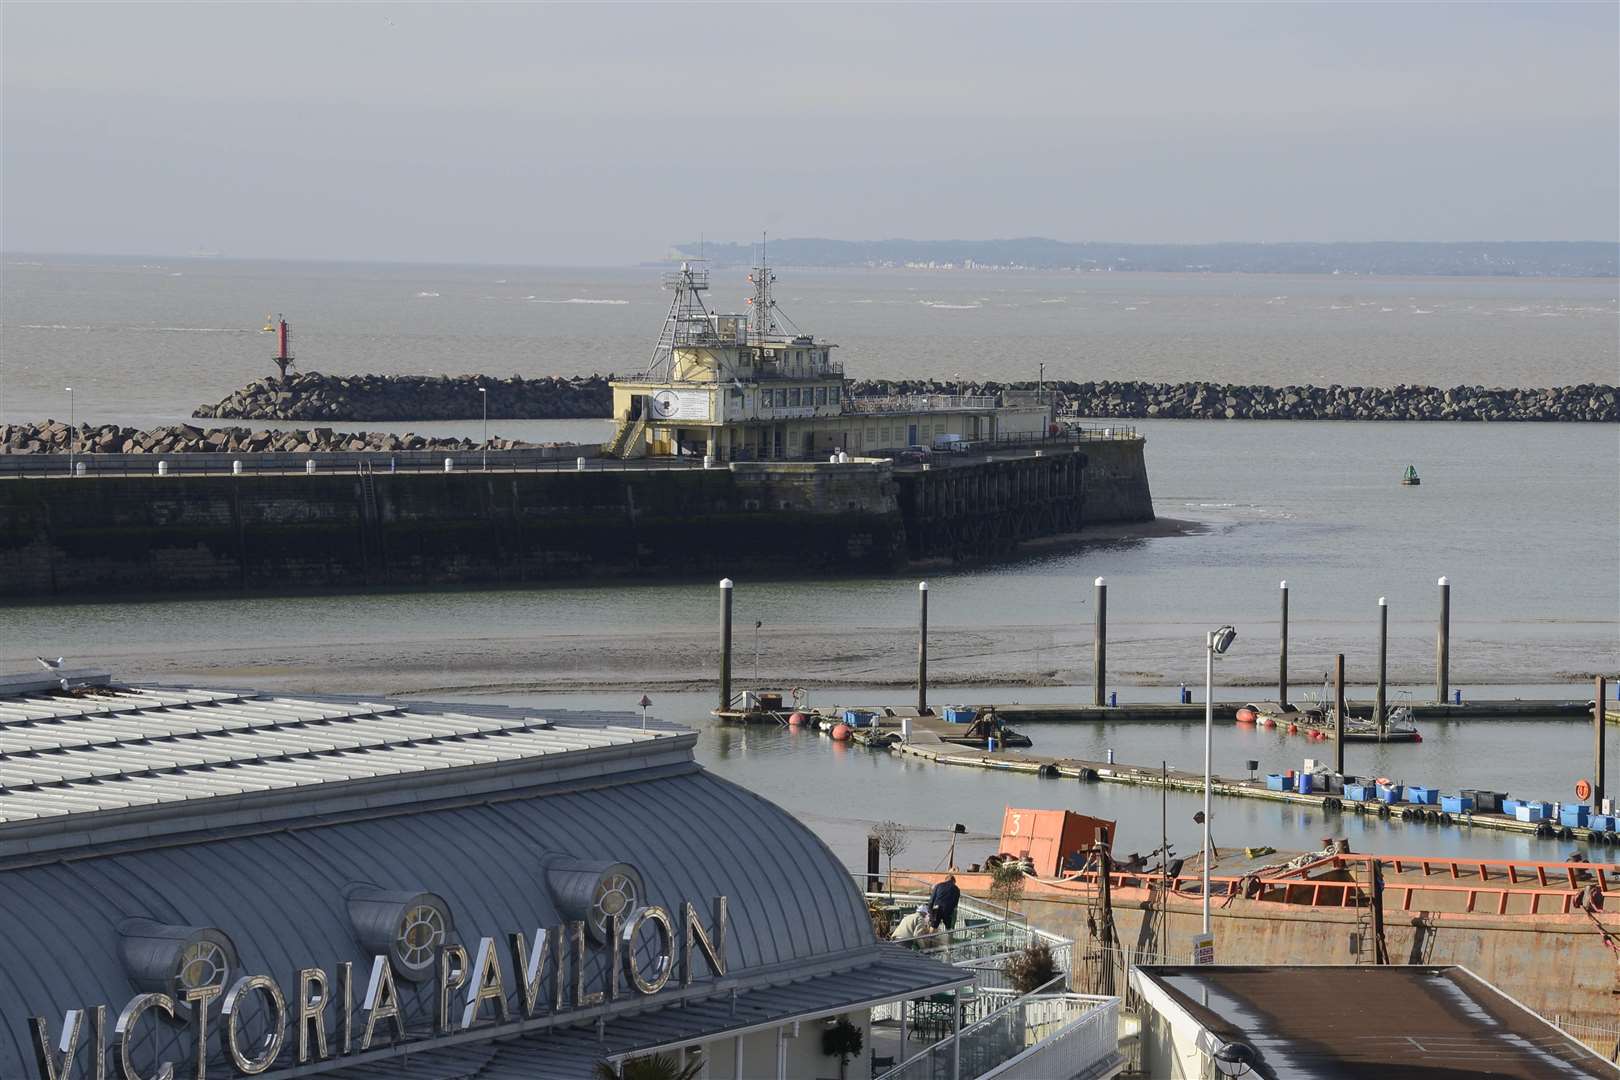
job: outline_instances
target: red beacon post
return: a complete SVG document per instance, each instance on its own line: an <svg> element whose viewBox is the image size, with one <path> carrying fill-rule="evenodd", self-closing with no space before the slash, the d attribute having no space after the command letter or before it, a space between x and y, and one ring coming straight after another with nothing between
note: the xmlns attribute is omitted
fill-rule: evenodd
<svg viewBox="0 0 1620 1080"><path fill-rule="evenodd" d="M266 327L267 330L274 329L278 336L278 353L273 359L279 369L281 381L285 382L288 368L293 365L294 359L293 355L290 351L290 328L286 319L278 314L273 327Z"/></svg>

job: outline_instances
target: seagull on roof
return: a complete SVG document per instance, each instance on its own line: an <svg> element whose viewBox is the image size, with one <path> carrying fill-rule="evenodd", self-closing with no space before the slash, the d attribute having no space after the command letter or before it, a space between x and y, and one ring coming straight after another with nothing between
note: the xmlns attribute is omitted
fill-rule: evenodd
<svg viewBox="0 0 1620 1080"><path fill-rule="evenodd" d="M40 656L36 656L36 660L43 667L48 670L53 670L60 669L64 662L64 658L60 656L54 660L50 660Z"/></svg>

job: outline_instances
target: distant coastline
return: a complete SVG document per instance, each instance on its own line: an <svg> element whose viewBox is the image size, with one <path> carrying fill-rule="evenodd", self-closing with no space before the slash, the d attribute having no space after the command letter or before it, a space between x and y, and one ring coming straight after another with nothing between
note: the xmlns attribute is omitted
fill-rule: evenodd
<svg viewBox="0 0 1620 1080"><path fill-rule="evenodd" d="M982 271L1054 270L1080 272L1280 273L1364 276L1531 277L1609 278L1620 276L1620 244L1607 241L1334 242L1167 244L1065 241L1036 237L986 240L881 240L853 241L812 238L770 240L767 253L772 265L821 268L883 268ZM758 245L746 243L687 242L674 245L672 258L705 258L717 266L746 266L758 260Z"/></svg>

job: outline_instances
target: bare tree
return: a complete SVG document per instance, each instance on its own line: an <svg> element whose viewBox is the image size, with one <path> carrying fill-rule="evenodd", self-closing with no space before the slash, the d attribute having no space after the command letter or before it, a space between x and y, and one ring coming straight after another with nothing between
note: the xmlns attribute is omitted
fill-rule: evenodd
<svg viewBox="0 0 1620 1080"><path fill-rule="evenodd" d="M893 862L895 857L903 852L909 847L910 841L909 830L903 825L890 819L877 824L872 834L877 838L879 849L887 859L888 867L888 891L892 894L894 890L893 875Z"/></svg>
<svg viewBox="0 0 1620 1080"><path fill-rule="evenodd" d="M992 897L1003 903L1005 917L1010 923L1011 906L1023 896L1026 876L1021 862L1017 860L1007 860L990 869L991 877L990 890Z"/></svg>

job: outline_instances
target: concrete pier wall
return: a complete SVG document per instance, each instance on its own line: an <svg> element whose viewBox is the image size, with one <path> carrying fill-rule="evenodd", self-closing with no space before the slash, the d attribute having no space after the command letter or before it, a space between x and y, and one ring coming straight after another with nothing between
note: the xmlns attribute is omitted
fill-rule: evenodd
<svg viewBox="0 0 1620 1080"><path fill-rule="evenodd" d="M1155 518L1145 459L1145 441L1141 439L1114 439L1086 443L1085 489L1081 507L1081 518L1088 524L1145 521Z"/></svg>
<svg viewBox="0 0 1620 1080"><path fill-rule="evenodd" d="M364 474L360 473L14 477L0 482L0 598L87 597L205 591L290 592L471 584L518 584L614 577L686 577L740 573L883 573L917 557L994 558L1026 539L1077 532L1088 521L1080 501L1089 496L1092 461L1103 471L1094 503L1100 522L1151 516L1139 443L1086 443L1081 449L899 472L886 463L737 463L725 468ZM923 485L956 491L958 500L922 499ZM955 536L948 550L924 537Z"/></svg>
<svg viewBox="0 0 1620 1080"><path fill-rule="evenodd" d="M386 475L97 477L14 480L0 484L0 595L10 598L198 591L283 591L562 581L585 577L676 576L749 570L866 572L890 569L904 552L903 529L887 470L848 467L841 473L825 470L408 474Z"/></svg>

